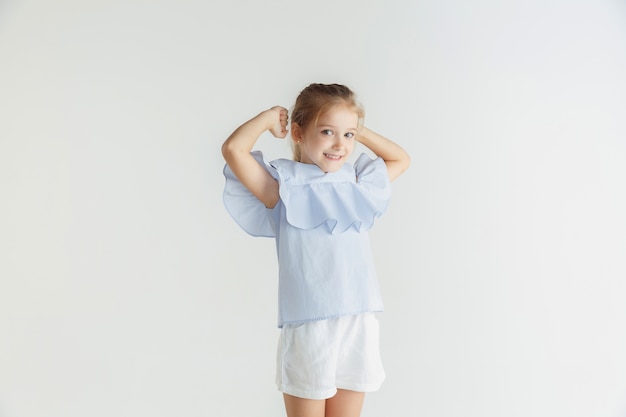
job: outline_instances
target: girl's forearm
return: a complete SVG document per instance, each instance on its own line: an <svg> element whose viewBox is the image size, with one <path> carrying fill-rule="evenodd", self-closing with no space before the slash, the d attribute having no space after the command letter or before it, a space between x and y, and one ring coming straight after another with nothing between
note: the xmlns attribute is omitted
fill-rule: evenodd
<svg viewBox="0 0 626 417"><path fill-rule="evenodd" d="M222 147L222 151L225 157L227 153L239 152L250 153L254 145L262 133L270 129L275 123L275 117L270 113L270 109L262 112L239 127L227 138Z"/></svg>
<svg viewBox="0 0 626 417"><path fill-rule="evenodd" d="M410 166L410 158L404 149L394 142L372 131L365 127L364 126L358 137L358 141L371 150L375 154L384 160L389 172L390 179L393 180L405 171Z"/></svg>

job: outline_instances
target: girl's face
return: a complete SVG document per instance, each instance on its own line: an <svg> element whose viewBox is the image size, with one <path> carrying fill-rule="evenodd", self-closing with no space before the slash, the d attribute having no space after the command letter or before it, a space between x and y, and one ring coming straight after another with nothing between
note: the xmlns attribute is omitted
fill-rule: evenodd
<svg viewBox="0 0 626 417"><path fill-rule="evenodd" d="M340 169L354 149L358 125L358 114L344 105L336 105L320 115L317 125L312 125L303 131L297 130L294 138L299 144L301 152L301 162L316 165L325 172L334 172Z"/></svg>

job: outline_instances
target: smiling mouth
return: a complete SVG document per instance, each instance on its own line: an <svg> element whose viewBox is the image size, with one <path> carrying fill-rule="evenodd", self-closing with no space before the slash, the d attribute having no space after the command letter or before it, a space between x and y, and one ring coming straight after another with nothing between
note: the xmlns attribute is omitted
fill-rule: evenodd
<svg viewBox="0 0 626 417"><path fill-rule="evenodd" d="M335 161L339 160L344 156L339 155L335 155L326 153L324 153L324 156L328 159Z"/></svg>

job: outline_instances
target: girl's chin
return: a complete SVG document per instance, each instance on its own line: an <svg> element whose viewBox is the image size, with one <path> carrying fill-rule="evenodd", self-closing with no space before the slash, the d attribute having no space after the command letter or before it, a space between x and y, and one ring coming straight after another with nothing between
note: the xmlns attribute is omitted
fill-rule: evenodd
<svg viewBox="0 0 626 417"><path fill-rule="evenodd" d="M343 165L343 163L338 164L326 165L321 169L325 172L328 173L336 172L340 170L340 169Z"/></svg>

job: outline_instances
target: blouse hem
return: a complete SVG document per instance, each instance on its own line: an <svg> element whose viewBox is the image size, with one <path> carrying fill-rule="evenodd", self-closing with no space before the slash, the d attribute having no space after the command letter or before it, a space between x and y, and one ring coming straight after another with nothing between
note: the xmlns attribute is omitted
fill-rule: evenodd
<svg viewBox="0 0 626 417"><path fill-rule="evenodd" d="M317 321L328 320L342 317L349 316L359 315L369 313L380 313L384 311L384 308L379 308L373 309L369 309L353 312L343 313L321 316L314 318L307 319L297 320L284 321L278 324L278 328L282 328L286 325L299 325L303 324Z"/></svg>

